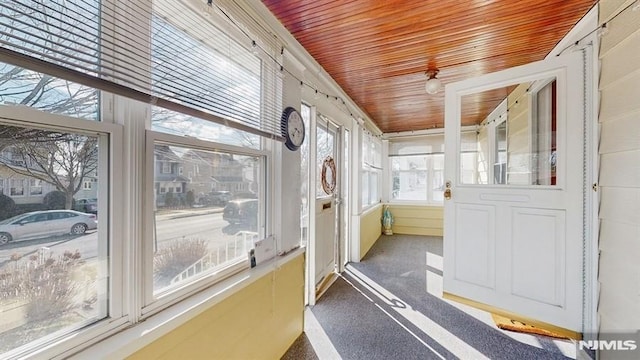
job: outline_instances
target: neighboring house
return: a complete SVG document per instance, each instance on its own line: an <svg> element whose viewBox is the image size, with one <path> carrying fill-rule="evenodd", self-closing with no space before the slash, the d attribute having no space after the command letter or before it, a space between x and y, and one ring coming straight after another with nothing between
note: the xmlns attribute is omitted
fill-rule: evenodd
<svg viewBox="0 0 640 360"><path fill-rule="evenodd" d="M5 165L0 164L0 193L8 196L12 198L16 204L31 204L42 203L45 195L49 192L56 190L55 186L38 179L18 174L11 170L11 168Z"/></svg>
<svg viewBox="0 0 640 360"><path fill-rule="evenodd" d="M186 191L193 191L197 199L213 191L227 191L231 193L239 193L252 191L253 180L245 173L246 167L243 163L235 159L230 154L195 151L189 151L182 156L183 176L186 175L189 180L187 184Z"/></svg>
<svg viewBox="0 0 640 360"><path fill-rule="evenodd" d="M165 145L157 145L155 153L155 179L154 183L157 206L165 206L166 193L172 193L178 198L183 199L186 192L186 186L190 179L182 175L184 171L183 166L182 159L172 151L170 147Z"/></svg>
<svg viewBox="0 0 640 360"><path fill-rule="evenodd" d="M56 190L55 186L42 180L32 177L19 174L11 168L24 168L26 165L22 159L14 155L9 148L5 148L2 152L1 156L3 160L0 164L0 193L8 196L12 198L16 204L42 204L45 195L49 192Z"/></svg>
<svg viewBox="0 0 640 360"><path fill-rule="evenodd" d="M245 166L230 155L226 154L220 154L214 163L212 178L213 182L212 190L217 191L228 191L233 193L246 192L251 191L251 182L245 177L244 170Z"/></svg>
<svg viewBox="0 0 640 360"><path fill-rule="evenodd" d="M93 171L84 177L82 181L82 185L78 191L74 196L75 199L97 199L98 195L98 176L97 171Z"/></svg>

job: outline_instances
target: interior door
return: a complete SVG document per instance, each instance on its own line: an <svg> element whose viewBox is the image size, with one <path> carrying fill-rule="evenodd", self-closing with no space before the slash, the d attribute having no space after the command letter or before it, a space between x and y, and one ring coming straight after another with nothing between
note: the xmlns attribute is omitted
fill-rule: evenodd
<svg viewBox="0 0 640 360"><path fill-rule="evenodd" d="M336 258L336 250L338 235L337 230L338 204L340 184L338 184L339 177L337 173L341 169L339 155L340 133L338 127L322 116L318 116L317 125L317 171L315 211L316 222L315 231L315 284L318 285L327 275L335 270ZM336 172L325 171L325 176L328 180L335 179L335 192L327 193L322 185L322 170L323 164L328 158L332 158L336 165Z"/></svg>
<svg viewBox="0 0 640 360"><path fill-rule="evenodd" d="M583 269L583 220L584 98L583 59L581 51L447 85L445 91L445 155L444 288L445 296L529 323L547 327L577 337L582 330ZM478 104L490 106L483 112L478 110Z"/></svg>

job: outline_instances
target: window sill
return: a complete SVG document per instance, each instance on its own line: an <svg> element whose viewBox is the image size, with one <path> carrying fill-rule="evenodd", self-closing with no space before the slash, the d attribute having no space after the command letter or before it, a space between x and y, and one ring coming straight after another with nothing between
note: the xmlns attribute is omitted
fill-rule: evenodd
<svg viewBox="0 0 640 360"><path fill-rule="evenodd" d="M136 324L70 357L72 359L103 358L125 358L148 345L217 304L266 275L282 266L305 252L305 248L298 248L284 255L270 260L261 265L234 275L209 288L178 303L148 318L144 321Z"/></svg>
<svg viewBox="0 0 640 360"><path fill-rule="evenodd" d="M444 208L444 203L432 203L416 201L390 201L390 202L383 204L386 205L393 206L420 207Z"/></svg>
<svg viewBox="0 0 640 360"><path fill-rule="evenodd" d="M374 211L380 207L384 205L385 204L381 202L377 202L379 203L372 204L365 207L361 210L360 216L363 216L370 213Z"/></svg>

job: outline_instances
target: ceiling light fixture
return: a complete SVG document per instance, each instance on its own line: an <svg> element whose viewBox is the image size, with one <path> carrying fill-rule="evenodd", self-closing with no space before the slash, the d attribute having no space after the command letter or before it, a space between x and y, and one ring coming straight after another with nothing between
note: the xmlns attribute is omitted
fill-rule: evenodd
<svg viewBox="0 0 640 360"><path fill-rule="evenodd" d="M436 77L437 73L438 75L439 70L435 69L433 70L428 70L425 74L429 77L425 85L425 91L429 94L435 94L440 90L442 86L442 82L438 79Z"/></svg>

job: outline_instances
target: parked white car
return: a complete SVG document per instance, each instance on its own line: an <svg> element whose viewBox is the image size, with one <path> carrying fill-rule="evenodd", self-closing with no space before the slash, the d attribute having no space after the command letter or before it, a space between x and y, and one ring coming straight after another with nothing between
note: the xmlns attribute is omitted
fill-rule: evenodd
<svg viewBox="0 0 640 360"><path fill-rule="evenodd" d="M96 215L70 210L48 210L25 213L2 221L0 221L0 246L12 241L34 239L63 234L67 234L78 235L83 234L88 230L92 230L97 228L97 222Z"/></svg>

